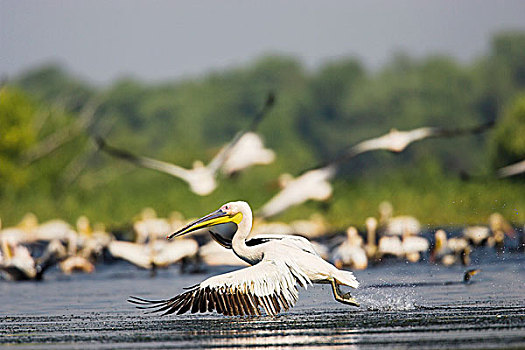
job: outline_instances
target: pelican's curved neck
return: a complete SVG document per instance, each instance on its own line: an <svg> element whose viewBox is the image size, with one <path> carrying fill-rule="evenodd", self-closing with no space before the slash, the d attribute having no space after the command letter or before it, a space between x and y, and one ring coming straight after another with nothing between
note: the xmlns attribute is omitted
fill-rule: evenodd
<svg viewBox="0 0 525 350"><path fill-rule="evenodd" d="M250 208L249 207L241 211L242 219L238 225L237 231L233 237L232 242L232 248L235 253L238 257L252 265L256 264L258 262L262 259L262 254L257 247L250 247L246 245L246 240L251 231L253 220L253 216Z"/></svg>

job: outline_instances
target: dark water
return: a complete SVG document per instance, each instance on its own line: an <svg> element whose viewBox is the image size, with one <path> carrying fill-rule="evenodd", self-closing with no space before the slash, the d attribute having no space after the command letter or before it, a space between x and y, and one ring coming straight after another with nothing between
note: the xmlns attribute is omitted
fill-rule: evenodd
<svg viewBox="0 0 525 350"><path fill-rule="evenodd" d="M53 270L44 282L15 283L0 281L0 344L19 349L30 348L200 348L204 347L227 348L263 347L344 348L525 348L525 256L514 252L498 258L485 259L484 263L473 265L482 269L481 273L473 277L473 283L468 285L461 282L464 270L461 266L448 268L422 263L379 266L355 273L363 286L352 294L362 303L360 308L349 307L334 301L329 287L315 286L301 291L299 303L288 312L275 317L245 318L206 314L161 317L143 314L125 302L127 295L155 298L171 296L213 274L225 272L227 268L215 269L205 274L180 275L176 267L161 271L156 278L150 278L148 271L141 271L125 263L99 267L95 274L66 277Z"/></svg>

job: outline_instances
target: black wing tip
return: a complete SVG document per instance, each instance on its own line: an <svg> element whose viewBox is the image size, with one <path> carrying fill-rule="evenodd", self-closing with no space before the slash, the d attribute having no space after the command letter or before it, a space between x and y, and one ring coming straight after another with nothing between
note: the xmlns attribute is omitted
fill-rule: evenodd
<svg viewBox="0 0 525 350"><path fill-rule="evenodd" d="M95 143L99 149L101 149L105 148L107 144L106 143L105 139L103 138L99 135L93 135L92 137Z"/></svg>
<svg viewBox="0 0 525 350"><path fill-rule="evenodd" d="M158 300L152 300L146 299L139 297L133 296L129 296L127 300L127 302L137 305L143 305L141 306L150 305L156 305L164 303L169 301L172 299Z"/></svg>

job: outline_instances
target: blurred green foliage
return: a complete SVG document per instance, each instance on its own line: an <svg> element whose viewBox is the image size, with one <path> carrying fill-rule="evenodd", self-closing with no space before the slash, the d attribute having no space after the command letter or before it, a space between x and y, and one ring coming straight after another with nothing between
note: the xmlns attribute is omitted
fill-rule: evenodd
<svg viewBox="0 0 525 350"><path fill-rule="evenodd" d="M286 220L306 218L313 212L322 211L334 226L340 228L350 224L362 225L366 216L377 215L377 206L383 200L391 200L397 214L412 214L429 224L485 223L490 212L499 211L515 222L525 222L525 185L521 179L497 180L492 175L496 167L524 158L525 98L517 97L525 88L525 33L502 33L494 38L490 51L471 65L462 65L450 58L436 56L417 60L398 54L378 72L369 72L354 58L344 58L330 62L310 73L293 57L274 56L261 58L249 65L212 73L199 78L150 84L124 77L110 86L92 86L55 65L41 67L17 77L2 88L0 151L0 216L6 224L15 224L26 211L33 211L42 219L61 217L73 222L81 214L114 225L126 224L145 206L152 206L163 216L175 209L188 216L200 215L229 200L247 199L255 210L278 192L277 177L286 171L294 175L334 157L341 149L365 139L379 136L393 128L402 130L426 126L465 127L496 119L497 127L492 135L467 136L450 139L434 139L415 144L399 155L377 152L360 156L347 163L335 183L334 198L327 203L308 203L292 209L280 218ZM196 158L206 162L239 130L246 126L263 103L268 91L276 92L278 103L257 130L278 155L274 165L252 167L234 179L220 179L220 187L208 197L199 197L191 193L183 181L146 169L141 169L98 152L87 133L101 134L113 145L133 152L190 167ZM84 133L66 142L50 154L24 166L24 155L54 133L68 128L80 117L87 102L98 96L103 101ZM482 176L471 182L462 181L458 174L463 171Z"/></svg>
<svg viewBox="0 0 525 350"><path fill-rule="evenodd" d="M32 100L23 92L14 88L0 87L0 115L2 116L0 124L0 185L0 192L8 185L19 189L25 182L27 177L27 170L19 164L22 154L35 142L36 136L32 123L36 112L36 107Z"/></svg>
<svg viewBox="0 0 525 350"><path fill-rule="evenodd" d="M517 162L525 159L525 93L517 97L509 106L505 111L493 134L492 143L492 160L495 167L499 167Z"/></svg>

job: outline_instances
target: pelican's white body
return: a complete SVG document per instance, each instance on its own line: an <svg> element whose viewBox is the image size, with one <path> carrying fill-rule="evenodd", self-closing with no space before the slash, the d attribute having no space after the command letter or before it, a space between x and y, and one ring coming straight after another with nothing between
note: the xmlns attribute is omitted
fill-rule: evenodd
<svg viewBox="0 0 525 350"><path fill-rule="evenodd" d="M259 213L261 217L270 217L278 214L291 207L302 203L308 200L325 201L332 195L332 187L330 181L335 174L335 167L330 166L328 167L311 170L294 179L290 178L285 182L282 190L273 197L261 208Z"/></svg>
<svg viewBox="0 0 525 350"><path fill-rule="evenodd" d="M229 154L221 169L224 174L230 175L233 173L238 172L254 165L264 165L272 163L275 159L275 152L269 149L265 148L262 138L254 132L248 132L241 137L238 142L234 145Z"/></svg>

